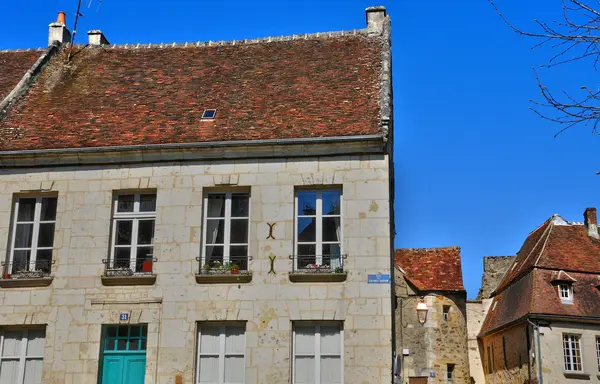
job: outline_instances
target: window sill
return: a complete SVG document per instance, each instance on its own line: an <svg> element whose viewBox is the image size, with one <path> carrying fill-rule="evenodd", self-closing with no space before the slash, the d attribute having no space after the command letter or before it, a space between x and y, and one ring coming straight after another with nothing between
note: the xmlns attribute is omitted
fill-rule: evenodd
<svg viewBox="0 0 600 384"><path fill-rule="evenodd" d="M156 275L152 274L145 275L141 275L119 276L101 276L102 284L105 286L126 286L149 285L154 285L156 281Z"/></svg>
<svg viewBox="0 0 600 384"><path fill-rule="evenodd" d="M252 278L252 273L246 273L242 274L225 274L221 275L211 274L196 274L195 277L197 284L217 284L228 283L232 284L241 283L247 283L251 282Z"/></svg>
<svg viewBox="0 0 600 384"><path fill-rule="evenodd" d="M574 379L589 380L591 375L583 372L563 372L565 378Z"/></svg>
<svg viewBox="0 0 600 384"><path fill-rule="evenodd" d="M339 273L290 273L289 278L291 282L342 282L346 280L347 276L347 272L343 272Z"/></svg>
<svg viewBox="0 0 600 384"><path fill-rule="evenodd" d="M0 287L5 288L11 288L34 287L45 287L50 285L53 281L53 277L42 277L40 278L28 278L0 279Z"/></svg>

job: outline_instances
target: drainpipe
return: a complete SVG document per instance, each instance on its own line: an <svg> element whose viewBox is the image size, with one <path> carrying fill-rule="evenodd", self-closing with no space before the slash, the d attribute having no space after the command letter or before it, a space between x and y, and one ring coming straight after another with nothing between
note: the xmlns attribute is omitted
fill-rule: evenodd
<svg viewBox="0 0 600 384"><path fill-rule="evenodd" d="M528 319L527 322L532 325L537 335L537 345L538 353L537 351L538 368L538 372L539 384L543 384L542 363L541 348L540 337L540 333L539 326L532 322Z"/></svg>

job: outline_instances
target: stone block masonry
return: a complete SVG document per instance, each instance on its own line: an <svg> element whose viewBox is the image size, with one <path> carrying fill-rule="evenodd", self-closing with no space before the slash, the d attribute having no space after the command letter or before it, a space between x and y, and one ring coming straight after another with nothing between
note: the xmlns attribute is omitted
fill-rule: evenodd
<svg viewBox="0 0 600 384"><path fill-rule="evenodd" d="M388 160L386 155L362 155L287 159L169 162L149 165L38 168L0 171L0 251L10 256L14 202L18 197L51 193L58 198L51 272L54 280L46 287L0 287L0 327L46 326L42 384L96 384L100 370L103 327L110 324L147 324L146 384L193 383L198 370L197 349L199 324L242 324L245 330L243 355L245 383L289 383L294 371L294 329L299 325L341 325L343 330L342 371L344 384L391 383L391 294L389 284L367 284L367 274L390 274L390 208ZM342 191L341 224L342 252L348 255L343 264L347 275L344 281L289 281L294 262L288 257L295 253L295 195L298 190L335 189ZM250 193L249 246L251 282L198 283L195 278L201 267L204 226L203 198L210 191L244 191ZM157 197L154 237L153 270L157 280L152 285L103 286L104 259L109 255L112 239L113 195L128 191L155 191Z"/></svg>

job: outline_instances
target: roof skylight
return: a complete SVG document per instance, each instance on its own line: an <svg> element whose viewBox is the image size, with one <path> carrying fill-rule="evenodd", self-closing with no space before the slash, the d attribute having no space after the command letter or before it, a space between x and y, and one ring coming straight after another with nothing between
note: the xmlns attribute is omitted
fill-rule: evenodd
<svg viewBox="0 0 600 384"><path fill-rule="evenodd" d="M203 111L202 118L204 120L212 120L215 118L216 114L216 109L207 109Z"/></svg>

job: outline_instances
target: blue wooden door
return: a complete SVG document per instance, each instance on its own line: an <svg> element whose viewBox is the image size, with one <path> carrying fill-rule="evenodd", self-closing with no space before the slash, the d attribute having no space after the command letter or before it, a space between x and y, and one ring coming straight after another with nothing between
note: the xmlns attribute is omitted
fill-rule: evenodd
<svg viewBox="0 0 600 384"><path fill-rule="evenodd" d="M102 375L102 384L144 384L144 380L146 367L146 349L147 325L117 325L106 327L103 346Z"/></svg>

